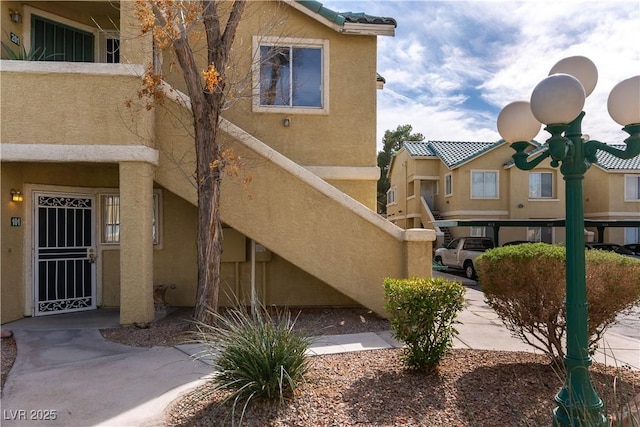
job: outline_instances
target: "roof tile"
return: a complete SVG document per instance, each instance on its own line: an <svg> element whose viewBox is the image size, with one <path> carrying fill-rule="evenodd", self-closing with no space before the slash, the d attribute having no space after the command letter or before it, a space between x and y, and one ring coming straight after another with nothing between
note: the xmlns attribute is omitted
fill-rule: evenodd
<svg viewBox="0 0 640 427"><path fill-rule="evenodd" d="M353 23L370 24L392 25L397 28L397 23L395 19L388 17L380 17L366 14L361 12L357 13L351 12L337 12L323 6L322 2L311 0L296 0L299 4L320 15L332 22L341 26L344 26L345 22Z"/></svg>
<svg viewBox="0 0 640 427"><path fill-rule="evenodd" d="M411 141L407 141L403 143L403 146L411 157L423 157L428 156L426 157L436 156L435 152L430 148L429 142L421 141L417 142Z"/></svg>
<svg viewBox="0 0 640 427"><path fill-rule="evenodd" d="M598 160L596 164L607 170L627 170L640 171L640 155L634 157L630 159L621 159L605 151L598 150L596 154ZM612 145L610 146L622 150L626 149L626 145Z"/></svg>
<svg viewBox="0 0 640 427"><path fill-rule="evenodd" d="M487 151L504 143L503 139L495 142L465 142L443 141L429 141L430 147L439 158L444 162L447 167L451 168L457 166L478 156Z"/></svg>

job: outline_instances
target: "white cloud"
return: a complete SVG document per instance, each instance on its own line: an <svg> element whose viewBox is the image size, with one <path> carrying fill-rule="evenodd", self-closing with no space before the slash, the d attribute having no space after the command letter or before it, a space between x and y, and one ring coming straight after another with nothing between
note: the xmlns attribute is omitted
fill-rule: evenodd
<svg viewBox="0 0 640 427"><path fill-rule="evenodd" d="M606 108L608 94L617 82L640 73L640 3L635 1L552 0L500 1L393 1L348 2L324 1L325 6L338 10L362 11L374 15L394 17L399 22L395 38L379 37L378 71L387 81L384 91L378 92L378 145L385 130L394 129L399 125L411 124L415 132L422 132L428 140L498 140L495 121L500 108L513 100L528 99L534 86L546 76L555 62L567 56L584 55L593 60L599 71L599 82L586 104L583 130L593 138L609 143L620 142L627 136L609 117ZM536 139L543 141L548 135L542 131Z"/></svg>

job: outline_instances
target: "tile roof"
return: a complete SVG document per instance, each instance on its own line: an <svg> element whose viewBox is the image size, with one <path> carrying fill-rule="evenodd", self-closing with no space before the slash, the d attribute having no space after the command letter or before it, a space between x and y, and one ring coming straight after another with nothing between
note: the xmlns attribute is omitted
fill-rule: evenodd
<svg viewBox="0 0 640 427"><path fill-rule="evenodd" d="M403 146L411 157L427 157L436 156L435 152L430 148L429 142L422 141L418 142L410 141L403 142Z"/></svg>
<svg viewBox="0 0 640 427"><path fill-rule="evenodd" d="M382 17L370 15L364 13L346 12L339 13L344 16L347 22L369 24L375 24L392 25L397 27L397 23L395 19L390 17Z"/></svg>
<svg viewBox="0 0 640 427"><path fill-rule="evenodd" d="M446 141L428 141L412 142L408 141L403 143L403 146L411 157L438 157L449 168L456 167L504 143L503 139L495 142L468 142Z"/></svg>
<svg viewBox="0 0 640 427"><path fill-rule="evenodd" d="M602 150L598 150L596 154L597 158L597 162L595 164L606 170L621 170L640 171L640 155L634 157L630 159L621 159L612 154ZM528 153L532 155L547 149L547 144L543 144ZM612 147L625 151L626 145L622 144L611 144ZM505 166L510 166L514 165L513 159L512 159L505 163Z"/></svg>
<svg viewBox="0 0 640 427"><path fill-rule="evenodd" d="M310 0L296 0L299 4L320 15L332 22L341 26L343 26L346 22L350 23L371 24L375 24L392 25L397 28L397 23L395 19L388 17L381 17L369 15L364 13L344 12L337 12L323 6L322 2Z"/></svg>
<svg viewBox="0 0 640 427"><path fill-rule="evenodd" d="M630 159L621 159L605 151L598 150L596 154L597 156L597 165L607 170L631 170L640 171L640 155L634 157ZM618 149L623 150L627 147L623 144L617 146L612 144L611 146Z"/></svg>
<svg viewBox="0 0 640 427"><path fill-rule="evenodd" d="M453 168L474 158L504 143L503 139L495 142L463 142L441 141L429 141L430 147L434 152L445 164L449 168Z"/></svg>
<svg viewBox="0 0 640 427"><path fill-rule="evenodd" d="M547 149L548 144L547 143L541 144L538 143L534 140L530 141L530 143L535 147L527 152L529 156L535 155ZM515 162L512 157L511 159L503 164L503 166L508 167L515 166ZM515 150L512 152L515 153Z"/></svg>

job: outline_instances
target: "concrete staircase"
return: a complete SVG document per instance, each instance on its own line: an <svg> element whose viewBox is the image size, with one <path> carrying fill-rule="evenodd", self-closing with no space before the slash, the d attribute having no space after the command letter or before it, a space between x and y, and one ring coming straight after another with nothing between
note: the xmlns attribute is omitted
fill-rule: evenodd
<svg viewBox="0 0 640 427"><path fill-rule="evenodd" d="M444 233L444 246L448 245L453 239L453 235L452 234L449 227L439 227L440 231ZM432 211L433 217L437 220L442 220L444 219L441 215L439 211Z"/></svg>
<svg viewBox="0 0 640 427"><path fill-rule="evenodd" d="M401 229L241 129L223 119L221 126L235 155L243 160L242 173L251 175L251 182L245 186L242 177L225 178L222 185L221 214L223 222L248 237L258 242L299 268L379 314L384 314L383 278L390 277L431 276L431 243L435 238L435 231L422 229L408 230ZM188 99L167 104L166 117L156 117L160 164L156 172L156 182L194 204L198 201L193 179L182 172L195 169L195 156L192 137L175 120L188 124L190 117Z"/></svg>

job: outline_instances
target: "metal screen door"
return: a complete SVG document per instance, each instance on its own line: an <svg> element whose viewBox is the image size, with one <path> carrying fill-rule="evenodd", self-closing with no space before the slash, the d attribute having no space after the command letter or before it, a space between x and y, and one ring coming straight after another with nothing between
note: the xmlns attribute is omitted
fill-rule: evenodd
<svg viewBox="0 0 640 427"><path fill-rule="evenodd" d="M93 309L96 309L95 286L95 217L93 208L95 201L93 196L77 195L59 195L35 193L35 218L34 223L35 263L34 280L35 316Z"/></svg>

